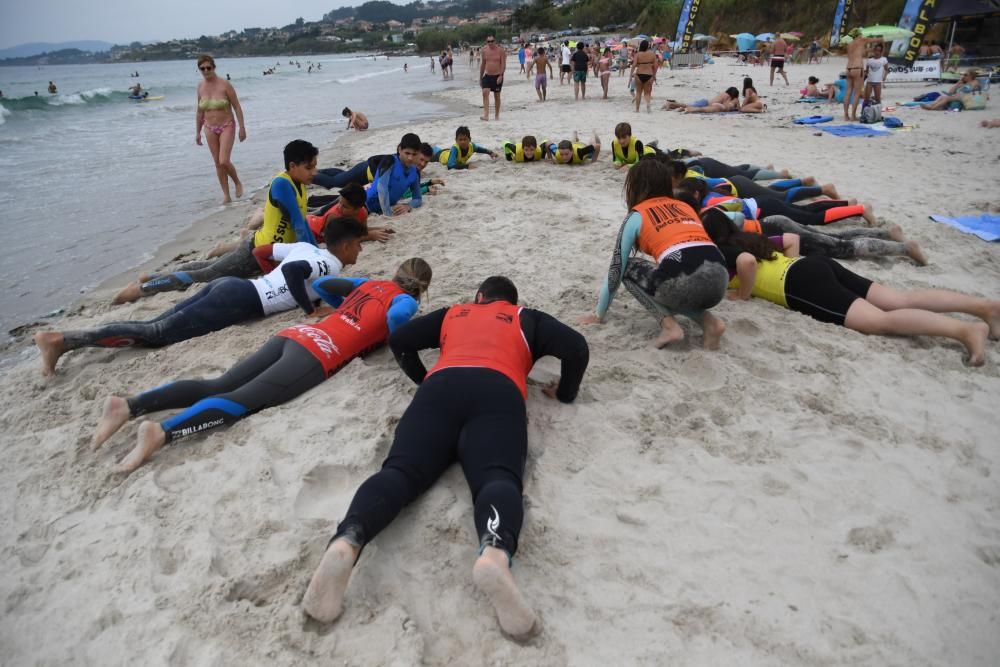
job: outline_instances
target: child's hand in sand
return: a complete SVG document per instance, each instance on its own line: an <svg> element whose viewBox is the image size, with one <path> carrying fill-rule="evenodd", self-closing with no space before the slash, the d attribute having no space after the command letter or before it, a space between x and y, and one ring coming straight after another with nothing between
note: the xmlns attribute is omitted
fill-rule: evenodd
<svg viewBox="0 0 1000 667"><path fill-rule="evenodd" d="M433 178L435 179L431 179L430 184L433 185L438 185L443 186L445 185L445 181L443 179L437 178Z"/></svg>
<svg viewBox="0 0 1000 667"><path fill-rule="evenodd" d="M558 400L557 394L559 383L558 381L555 381L543 388L543 393L550 398Z"/></svg>
<svg viewBox="0 0 1000 667"><path fill-rule="evenodd" d="M404 214L413 210L409 204L402 203L398 203L392 207L392 215L399 215Z"/></svg>
<svg viewBox="0 0 1000 667"><path fill-rule="evenodd" d="M369 231L369 236L374 240L381 243L385 243L389 241L392 236L395 232L395 230L389 227L381 227L377 228L371 228Z"/></svg>
<svg viewBox="0 0 1000 667"><path fill-rule="evenodd" d="M727 299L735 301L744 300L739 295L738 291L734 290L727 291Z"/></svg>
<svg viewBox="0 0 1000 667"><path fill-rule="evenodd" d="M584 325L597 324L602 324L604 320L595 314L591 313L581 316L578 320L579 323Z"/></svg>

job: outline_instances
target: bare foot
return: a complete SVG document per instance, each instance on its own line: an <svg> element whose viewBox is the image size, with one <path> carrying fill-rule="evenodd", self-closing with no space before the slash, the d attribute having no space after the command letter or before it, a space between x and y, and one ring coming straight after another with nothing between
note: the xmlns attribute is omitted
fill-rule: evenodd
<svg viewBox="0 0 1000 667"><path fill-rule="evenodd" d="M312 577L302 602L303 609L309 616L320 622L328 623L337 619L343 611L343 601L353 567L360 550L344 538L334 540L328 547Z"/></svg>
<svg viewBox="0 0 1000 667"><path fill-rule="evenodd" d="M864 211L862 216L866 222L869 226L877 226L877 220L873 212L870 204L864 204Z"/></svg>
<svg viewBox="0 0 1000 667"><path fill-rule="evenodd" d="M911 240L904 242L904 247L909 257L920 266L927 266L928 261L922 250L916 241Z"/></svg>
<svg viewBox="0 0 1000 667"><path fill-rule="evenodd" d="M489 119L489 117L487 116L481 116L480 119L484 121L488 121Z"/></svg>
<svg viewBox="0 0 1000 667"><path fill-rule="evenodd" d="M684 334L683 330L673 317L667 316L661 319L661 333L653 342L653 346L659 350L669 344L684 339Z"/></svg>
<svg viewBox="0 0 1000 667"><path fill-rule="evenodd" d="M844 120L846 121L850 121L850 117L846 114L844 116Z"/></svg>
<svg viewBox="0 0 1000 667"><path fill-rule="evenodd" d="M788 169L784 169L779 172L780 178L784 179L788 179L791 178L791 174L789 170Z"/></svg>
<svg viewBox="0 0 1000 667"><path fill-rule="evenodd" d="M153 274L143 272L138 275L137 279L140 285L143 283L147 282L153 278Z"/></svg>
<svg viewBox="0 0 1000 667"><path fill-rule="evenodd" d="M238 199L242 198L244 194L244 190L243 186L241 182L237 180L234 186L236 198Z"/></svg>
<svg viewBox="0 0 1000 667"><path fill-rule="evenodd" d="M128 404L125 398L114 396L109 396L104 403L103 410L91 442L92 449L96 450L128 421L130 414Z"/></svg>
<svg viewBox="0 0 1000 667"><path fill-rule="evenodd" d="M856 198L850 198L845 201L847 201L849 206L852 206L857 205L858 202Z"/></svg>
<svg viewBox="0 0 1000 667"><path fill-rule="evenodd" d="M166 435L161 425L156 422L145 421L140 425L137 436L138 444L121 462L115 469L120 472L131 473L139 467L150 457L164 445L166 439Z"/></svg>
<svg viewBox="0 0 1000 667"><path fill-rule="evenodd" d="M994 340L1000 339L1000 302L993 302L986 320L990 330L990 338Z"/></svg>
<svg viewBox="0 0 1000 667"><path fill-rule="evenodd" d="M801 179L803 186L813 186L817 183L815 177L812 176L808 176Z"/></svg>
<svg viewBox="0 0 1000 667"><path fill-rule="evenodd" d="M518 640L529 639L537 630L537 616L527 604L516 585L508 565L507 554L502 550L488 546L476 561L473 568L473 578L476 585L490 600L495 610L502 630L512 638Z"/></svg>
<svg viewBox="0 0 1000 667"><path fill-rule="evenodd" d="M63 335L59 332L37 332L34 337L34 341L41 354L42 362L42 374L47 377L55 374L55 367L62 354L66 351L65 348Z"/></svg>
<svg viewBox="0 0 1000 667"><path fill-rule="evenodd" d="M830 183L821 185L821 190L823 194L832 199L840 199L839 194L834 184Z"/></svg>
<svg viewBox="0 0 1000 667"><path fill-rule="evenodd" d="M962 335L961 340L969 352L968 365L975 367L981 366L985 363L986 353L986 342L990 334L990 326L983 322L970 323Z"/></svg>
<svg viewBox="0 0 1000 667"><path fill-rule="evenodd" d="M722 335L725 333L726 327L723 321L710 313L706 312L702 320L704 335L703 345L704 349L713 351L719 349Z"/></svg>
<svg viewBox="0 0 1000 667"><path fill-rule="evenodd" d="M223 205L227 205L232 203L232 198L228 195L223 199L222 203Z"/></svg>
<svg viewBox="0 0 1000 667"><path fill-rule="evenodd" d="M897 224L892 224L888 229L888 234L890 239L897 242L902 242L905 238L901 227Z"/></svg>
<svg viewBox="0 0 1000 667"><path fill-rule="evenodd" d="M113 297L112 302L114 304L122 304L137 301L142 295L141 288L139 282L133 282L129 284Z"/></svg>

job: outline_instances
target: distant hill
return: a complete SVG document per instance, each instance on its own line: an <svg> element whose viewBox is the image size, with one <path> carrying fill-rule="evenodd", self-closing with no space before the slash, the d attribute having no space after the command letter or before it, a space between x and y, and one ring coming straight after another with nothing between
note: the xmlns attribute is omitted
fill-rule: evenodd
<svg viewBox="0 0 1000 667"><path fill-rule="evenodd" d="M107 51L114 45L108 42L89 40L83 41L74 41L58 43L27 43L4 49L0 49L0 59L28 57L48 52L52 52L71 49L94 52Z"/></svg>

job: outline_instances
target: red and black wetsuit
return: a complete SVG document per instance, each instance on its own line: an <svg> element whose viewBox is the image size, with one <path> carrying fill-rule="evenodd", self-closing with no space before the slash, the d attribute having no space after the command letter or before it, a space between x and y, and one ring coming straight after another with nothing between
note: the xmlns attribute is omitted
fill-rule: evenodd
<svg viewBox="0 0 1000 667"><path fill-rule="evenodd" d="M335 536L345 536L360 546L373 539L408 504L429 488L453 462L460 461L473 497L475 526L481 542L515 553L523 517L522 479L527 451L526 378L534 362L549 354L563 361L557 397L567 403L575 399L590 356L584 336L549 315L500 301L483 304L461 304L420 317L399 328L390 338L390 346L403 371L420 386L396 429L394 441L381 470L361 484ZM439 362L428 373L418 355L419 350L441 347Z"/></svg>

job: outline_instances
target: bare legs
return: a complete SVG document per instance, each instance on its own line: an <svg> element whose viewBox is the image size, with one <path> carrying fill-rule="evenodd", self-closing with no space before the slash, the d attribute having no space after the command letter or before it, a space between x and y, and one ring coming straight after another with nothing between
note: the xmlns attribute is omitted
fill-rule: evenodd
<svg viewBox="0 0 1000 667"><path fill-rule="evenodd" d="M969 365L980 366L985 362L985 345L988 337L1000 338L1000 301L993 301L944 290L918 290L905 292L874 283L865 299L857 299L848 311L845 323L847 327L865 334L880 335L925 335L951 338L963 344L969 353ZM984 322L969 322L938 314L944 312L960 312L979 317Z"/></svg>
<svg viewBox="0 0 1000 667"><path fill-rule="evenodd" d="M232 202L229 191L229 178L233 180L238 199L243 195L243 186L239 179L235 168L231 161L231 154L235 138L235 120L233 125L224 129L220 136L211 130L205 129L205 136L214 161L218 179L224 195L224 205Z"/></svg>
<svg viewBox="0 0 1000 667"><path fill-rule="evenodd" d="M488 121L489 119L489 99L490 91L487 87L482 89L483 109L483 115L481 116L481 120Z"/></svg>
<svg viewBox="0 0 1000 667"><path fill-rule="evenodd" d="M857 108L860 100L862 88L861 67L856 67L847 69L847 82L845 90L844 103L844 120L857 120ZM853 106L849 113L849 107Z"/></svg>

